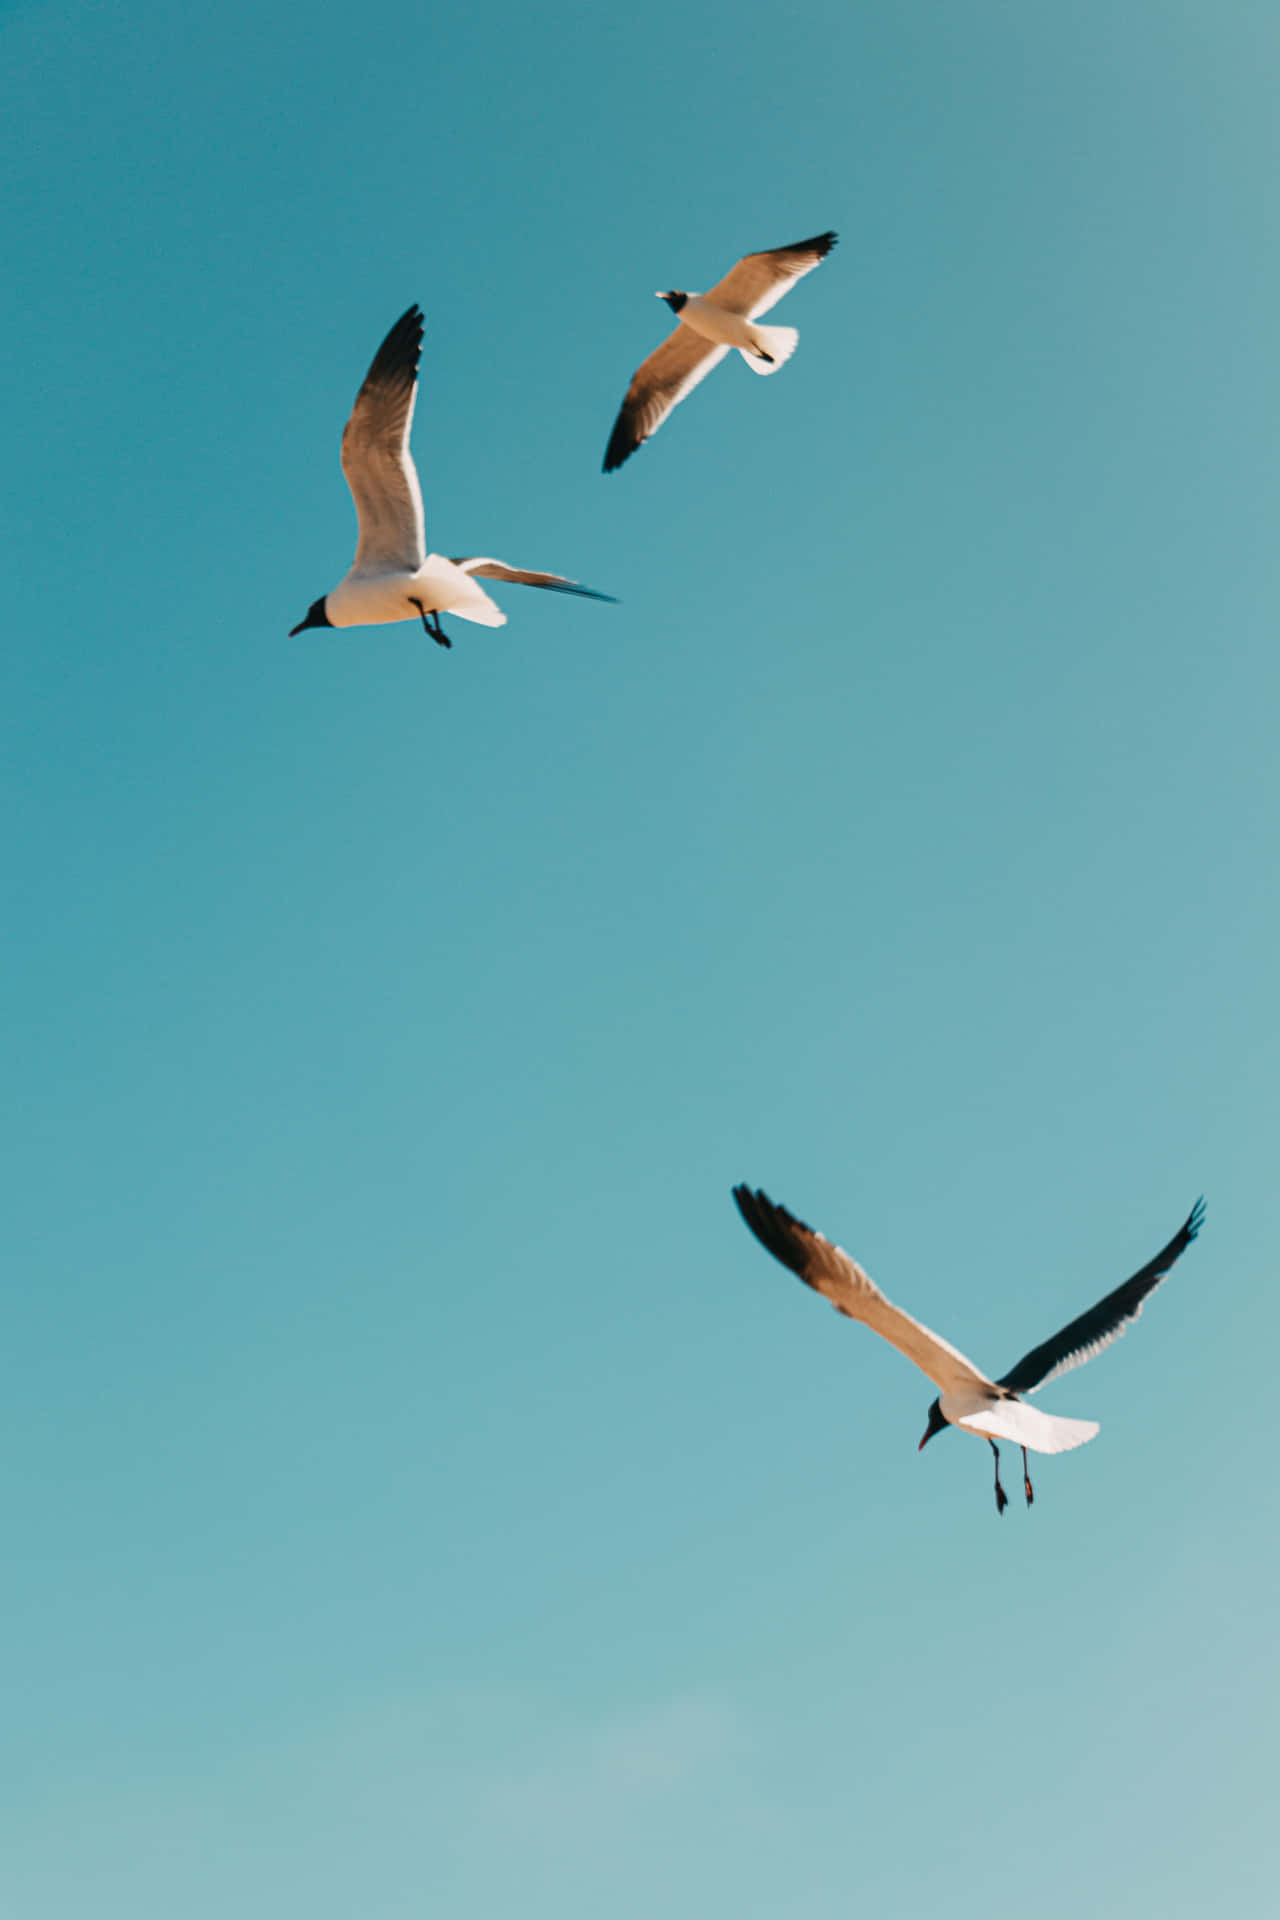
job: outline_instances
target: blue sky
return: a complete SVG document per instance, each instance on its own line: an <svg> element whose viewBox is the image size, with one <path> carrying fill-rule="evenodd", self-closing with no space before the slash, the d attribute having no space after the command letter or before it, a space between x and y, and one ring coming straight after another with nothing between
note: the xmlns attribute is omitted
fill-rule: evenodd
<svg viewBox="0 0 1280 1920"><path fill-rule="evenodd" d="M1277 1709L1272 1491L1276 1180L1280 412L1275 11L1251 5L758 7L303 8L10 5L0 16L5 208L3 839L4 1172L0 1912L17 1920L553 1916L983 1915L1014 1891L1045 1919L1257 1908L1277 1868L1267 1770ZM1038 1468L1036 1509L994 1516L986 1451L954 1434L916 1455L932 1388L891 1351L808 1296L745 1235L728 1193L754 1181L851 1248L889 1294L997 1370L1142 1263L1206 1193L1206 1229L1126 1342L1045 1393L1047 1407L1103 1422L1096 1444ZM412 299L428 320L415 434L432 546L564 571L621 597L617 608L498 588L511 624L438 650L410 626L284 636L349 563L354 521L336 457L342 421L379 339ZM777 313L802 341L777 380L727 364L618 475L598 471L620 395L667 321L653 288L707 285L741 253L836 227L841 246Z"/></svg>

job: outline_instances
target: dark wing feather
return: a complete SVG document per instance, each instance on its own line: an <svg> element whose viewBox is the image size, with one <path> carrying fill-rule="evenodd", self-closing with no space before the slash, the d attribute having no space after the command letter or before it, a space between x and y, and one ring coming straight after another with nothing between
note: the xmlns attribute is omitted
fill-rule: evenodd
<svg viewBox="0 0 1280 1920"><path fill-rule="evenodd" d="M745 1223L756 1237L774 1257L811 1285L810 1274L814 1264L812 1257L816 1232L790 1213L786 1208L771 1202L763 1190L755 1192L743 1182L732 1189L733 1198Z"/></svg>
<svg viewBox="0 0 1280 1920"><path fill-rule="evenodd" d="M1121 1336L1140 1314L1146 1299L1165 1277L1199 1231L1204 1215L1204 1202L1200 1198L1179 1231L1157 1255L1129 1279L1042 1344L1028 1352L997 1384L1019 1393L1032 1392L1047 1381L1086 1362Z"/></svg>

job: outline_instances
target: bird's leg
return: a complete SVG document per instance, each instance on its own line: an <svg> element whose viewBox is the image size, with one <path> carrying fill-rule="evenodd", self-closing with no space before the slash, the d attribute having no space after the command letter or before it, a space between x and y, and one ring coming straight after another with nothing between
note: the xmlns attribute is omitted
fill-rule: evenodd
<svg viewBox="0 0 1280 1920"><path fill-rule="evenodd" d="M420 600L411 597L411 604L417 607L426 633L439 645L447 649L451 649L452 642L445 634L440 624L438 613L434 612L430 617Z"/></svg>
<svg viewBox="0 0 1280 1920"><path fill-rule="evenodd" d="M1034 1498L1033 1488L1030 1482L1026 1448L1021 1447L1024 1471L1024 1491L1028 1508L1033 1504Z"/></svg>
<svg viewBox="0 0 1280 1920"><path fill-rule="evenodd" d="M999 1451L994 1441L989 1438L989 1443L992 1449L995 1463L995 1489L997 1509L998 1513L1002 1514L1008 1502L1008 1498L1001 1484L999 1472Z"/></svg>

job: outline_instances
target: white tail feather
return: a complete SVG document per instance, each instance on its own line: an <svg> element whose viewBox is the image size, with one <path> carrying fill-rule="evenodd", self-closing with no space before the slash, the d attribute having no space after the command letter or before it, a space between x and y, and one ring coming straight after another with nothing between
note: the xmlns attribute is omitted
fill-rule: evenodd
<svg viewBox="0 0 1280 1920"><path fill-rule="evenodd" d="M966 1430L998 1440L1002 1439L1041 1453L1050 1454L1071 1450L1092 1440L1099 1431L1099 1423L1050 1415L1021 1401L1011 1400L999 1402L992 1406L962 1415L957 1422Z"/></svg>
<svg viewBox="0 0 1280 1920"><path fill-rule="evenodd" d="M751 328L756 342L768 360L745 349L739 349L745 362L758 374L767 375L775 373L794 353L798 340L798 331L792 327L755 325Z"/></svg>
<svg viewBox="0 0 1280 1920"><path fill-rule="evenodd" d="M428 557L421 572L428 577L432 588L435 607L441 612L449 613L483 626L496 627L506 624L507 616L468 572L443 556L433 554Z"/></svg>
<svg viewBox="0 0 1280 1920"><path fill-rule="evenodd" d="M483 590L479 590L476 599L470 599L464 604L454 603L442 610L480 625L495 628L506 624L508 617Z"/></svg>

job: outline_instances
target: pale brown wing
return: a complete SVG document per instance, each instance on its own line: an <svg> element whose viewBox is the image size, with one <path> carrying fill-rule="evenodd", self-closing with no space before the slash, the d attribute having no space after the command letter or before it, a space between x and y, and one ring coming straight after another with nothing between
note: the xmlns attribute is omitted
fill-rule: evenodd
<svg viewBox="0 0 1280 1920"><path fill-rule="evenodd" d="M546 572L518 569L491 557L455 558L453 564L470 575L550 590L617 604L615 597L590 589L571 579Z"/></svg>
<svg viewBox="0 0 1280 1920"><path fill-rule="evenodd" d="M943 1392L990 1389L992 1383L960 1352L902 1310L894 1306L848 1254L771 1201L764 1192L740 1184L732 1193L745 1223L767 1249L847 1317L865 1323L914 1363Z"/></svg>
<svg viewBox="0 0 1280 1920"><path fill-rule="evenodd" d="M682 323L642 364L635 373L615 423L604 458L603 469L607 473L619 467L647 439L656 432L673 408L723 360L729 348L710 342Z"/></svg>
<svg viewBox="0 0 1280 1920"><path fill-rule="evenodd" d="M342 438L341 465L356 506L359 530L354 568L372 571L418 569L425 559L425 526L421 490L409 448L424 321L416 304L400 318L381 344L356 399Z"/></svg>
<svg viewBox="0 0 1280 1920"><path fill-rule="evenodd" d="M837 242L836 232L827 232L791 245L750 255L740 260L721 281L703 296L713 304L752 319L769 311L799 279L819 265Z"/></svg>

